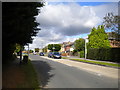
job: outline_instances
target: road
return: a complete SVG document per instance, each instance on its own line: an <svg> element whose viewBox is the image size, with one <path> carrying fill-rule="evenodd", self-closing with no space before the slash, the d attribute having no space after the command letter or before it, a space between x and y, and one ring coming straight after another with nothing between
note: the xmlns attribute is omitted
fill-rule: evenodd
<svg viewBox="0 0 120 90"><path fill-rule="evenodd" d="M30 58L34 67L35 67L38 77L38 79L41 85L41 87L46 88L118 88L118 78L114 78L103 75L96 73L98 74L79 68L78 68L74 66L64 63L60 63L61 59L57 59L51 60L48 58L44 58L43 56L35 55L30 55Z"/></svg>

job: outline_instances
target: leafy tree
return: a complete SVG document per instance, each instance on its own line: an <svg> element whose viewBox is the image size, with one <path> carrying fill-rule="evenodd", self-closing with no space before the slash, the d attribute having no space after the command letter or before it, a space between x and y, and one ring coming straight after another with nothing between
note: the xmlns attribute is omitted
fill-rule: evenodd
<svg viewBox="0 0 120 90"><path fill-rule="evenodd" d="M47 51L47 46L43 48L42 51L46 53Z"/></svg>
<svg viewBox="0 0 120 90"><path fill-rule="evenodd" d="M97 29L95 28L94 27L88 37L89 40L88 45L89 48L109 48L110 46L110 42L109 42L107 33L105 33L105 30L103 25L99 25Z"/></svg>
<svg viewBox="0 0 120 90"><path fill-rule="evenodd" d="M107 13L105 17L102 19L104 19L103 23L105 26L105 28L108 28L115 31L117 30L118 32L118 25L120 22L120 16L116 15L115 15L112 13Z"/></svg>
<svg viewBox="0 0 120 90"><path fill-rule="evenodd" d="M33 53L33 50L29 50L30 53Z"/></svg>
<svg viewBox="0 0 120 90"><path fill-rule="evenodd" d="M113 33L113 37L117 38L116 39L116 40L120 40L120 16L116 15L115 15L112 13L107 13L105 17L102 19L104 19L103 23L106 29L108 29L112 31L110 32L115 32L116 34ZM115 35L115 36L114 37L114 35Z"/></svg>
<svg viewBox="0 0 120 90"><path fill-rule="evenodd" d="M39 52L39 48L35 48L35 52Z"/></svg>
<svg viewBox="0 0 120 90"><path fill-rule="evenodd" d="M74 43L75 49L75 50L79 51L83 51L85 48L85 40L82 38L78 38L80 39L75 40L75 45Z"/></svg>
<svg viewBox="0 0 120 90"><path fill-rule="evenodd" d="M16 44L16 48L15 52L19 52L20 50L20 45L18 44Z"/></svg>
<svg viewBox="0 0 120 90"><path fill-rule="evenodd" d="M37 16L39 11L40 10L36 7L42 7L43 5L43 4L41 1L40 3L36 2L3 2L2 5L2 30L3 28L2 36L3 40L2 41L3 51L2 49L3 53L3 58L5 59L11 57L13 52L14 52L15 48L16 47L12 47L16 45L16 43L21 45L22 46L26 45L28 43L32 43L32 36L36 36L37 33L40 29L36 27L39 25L36 21L35 18L36 20L35 16Z"/></svg>
<svg viewBox="0 0 120 90"><path fill-rule="evenodd" d="M48 47L48 49L52 51L52 52L55 51L59 51L61 49L61 45L59 44L49 44Z"/></svg>

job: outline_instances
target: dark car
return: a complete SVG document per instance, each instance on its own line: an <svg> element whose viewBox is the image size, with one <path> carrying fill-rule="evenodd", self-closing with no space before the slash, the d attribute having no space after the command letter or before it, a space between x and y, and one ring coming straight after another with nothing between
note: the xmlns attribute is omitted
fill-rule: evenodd
<svg viewBox="0 0 120 90"><path fill-rule="evenodd" d="M48 55L48 57L53 57L53 52L49 52Z"/></svg>
<svg viewBox="0 0 120 90"><path fill-rule="evenodd" d="M39 53L40 56L44 56L44 53L42 52Z"/></svg>
<svg viewBox="0 0 120 90"><path fill-rule="evenodd" d="M53 52L52 56L54 57L52 58L57 58L61 59L61 54L58 52Z"/></svg>

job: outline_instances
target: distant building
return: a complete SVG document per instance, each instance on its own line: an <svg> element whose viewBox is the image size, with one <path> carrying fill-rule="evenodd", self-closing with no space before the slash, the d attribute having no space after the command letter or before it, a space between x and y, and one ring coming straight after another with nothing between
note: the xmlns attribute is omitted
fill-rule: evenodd
<svg viewBox="0 0 120 90"><path fill-rule="evenodd" d="M63 42L61 45L63 46L61 46L61 50L59 50L63 53L66 53L67 55L71 55L72 51L73 53L74 47L74 42L69 42L71 41L67 42Z"/></svg>
<svg viewBox="0 0 120 90"><path fill-rule="evenodd" d="M108 38L110 42L111 47L114 48L120 48L120 35L119 35L114 32L108 32L107 35L108 33Z"/></svg>
<svg viewBox="0 0 120 90"><path fill-rule="evenodd" d="M41 49L39 49L39 53L42 52L44 51Z"/></svg>

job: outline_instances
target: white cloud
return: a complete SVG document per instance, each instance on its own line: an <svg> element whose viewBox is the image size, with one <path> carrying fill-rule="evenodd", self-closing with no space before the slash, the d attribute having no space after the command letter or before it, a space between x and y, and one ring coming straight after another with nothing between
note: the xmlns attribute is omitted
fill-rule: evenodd
<svg viewBox="0 0 120 90"><path fill-rule="evenodd" d="M41 46L41 43L45 43L43 44L45 45L49 43L59 43L65 41L73 41L76 39L70 36L74 36L82 34L89 33L90 32L92 27L99 25L103 20L102 19L105 15L105 14L109 12L113 12L117 13L117 5L115 3L96 6L80 6L79 4L75 3L65 4L61 3L59 4L47 4L41 9L41 13L37 16L37 22L41 23L40 24L41 29L38 34L38 35L33 42L33 45L32 43L31 48L34 47L41 47L44 45L42 44Z"/></svg>
<svg viewBox="0 0 120 90"><path fill-rule="evenodd" d="M57 32L58 34L58 32L65 35L70 36L76 35L84 33L88 33L93 26L97 24L98 24L99 20L100 20L99 17L98 18L93 10L92 12L92 7L89 7L81 6L75 3L72 4L67 4L69 5L62 4L52 5L48 5L43 8L41 14L38 15L37 20L37 21L42 24L41 25L42 28L53 29L55 33Z"/></svg>

